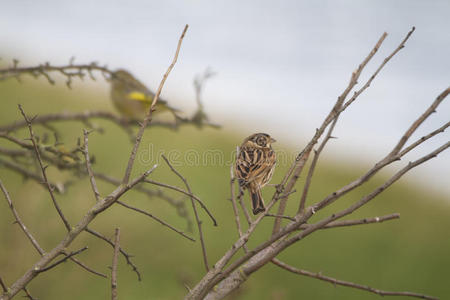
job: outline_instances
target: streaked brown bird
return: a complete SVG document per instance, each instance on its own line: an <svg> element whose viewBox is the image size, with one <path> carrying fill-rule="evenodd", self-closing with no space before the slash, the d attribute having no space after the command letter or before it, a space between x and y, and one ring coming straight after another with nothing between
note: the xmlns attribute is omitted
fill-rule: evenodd
<svg viewBox="0 0 450 300"><path fill-rule="evenodd" d="M249 190L254 215L265 211L265 207L261 192L261 188L265 186L271 179L276 165L276 155L272 148L271 143L277 141L265 133L256 133L246 138L240 147L235 166L235 172L241 188Z"/></svg>

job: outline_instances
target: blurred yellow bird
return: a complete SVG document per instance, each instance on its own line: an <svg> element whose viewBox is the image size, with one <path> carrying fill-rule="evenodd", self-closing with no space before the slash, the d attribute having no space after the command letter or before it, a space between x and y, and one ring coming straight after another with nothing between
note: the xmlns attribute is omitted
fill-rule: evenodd
<svg viewBox="0 0 450 300"><path fill-rule="evenodd" d="M127 118L140 121L143 120L150 107L155 95L154 93L150 91L147 87L135 78L132 74L125 70L120 69L111 74L110 82L111 84L111 98L116 108L120 113L122 115ZM159 98L154 110L157 113L168 111L173 114L176 120L181 119L176 113L177 109L170 107L166 101Z"/></svg>

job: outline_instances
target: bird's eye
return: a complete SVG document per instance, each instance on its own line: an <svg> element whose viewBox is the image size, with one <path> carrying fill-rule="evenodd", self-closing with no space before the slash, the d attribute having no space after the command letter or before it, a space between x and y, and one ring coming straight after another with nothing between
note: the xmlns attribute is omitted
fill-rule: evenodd
<svg viewBox="0 0 450 300"><path fill-rule="evenodd" d="M266 146L266 138L263 136L261 136L257 138L256 143L260 146Z"/></svg>

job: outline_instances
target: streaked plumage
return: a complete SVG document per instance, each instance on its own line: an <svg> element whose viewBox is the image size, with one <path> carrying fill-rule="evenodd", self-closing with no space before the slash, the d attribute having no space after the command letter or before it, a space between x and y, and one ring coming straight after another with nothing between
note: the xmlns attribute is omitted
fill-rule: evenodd
<svg viewBox="0 0 450 300"><path fill-rule="evenodd" d="M118 111L125 117L131 119L140 121L144 119L145 115L148 111L154 98L155 94L149 90L146 86L136 79L132 74L125 70L119 69L112 74L110 79L111 85L111 98ZM160 98L155 108L155 113L166 111L170 111L175 117L177 119L179 118L176 113L177 110L169 106L168 103Z"/></svg>
<svg viewBox="0 0 450 300"><path fill-rule="evenodd" d="M256 133L246 138L240 147L235 167L236 178L238 178L240 187L248 189L252 200L253 214L256 215L261 212L265 211L265 207L261 192L261 188L265 186L271 179L276 165L276 156L270 144L276 141L267 134L263 133Z"/></svg>

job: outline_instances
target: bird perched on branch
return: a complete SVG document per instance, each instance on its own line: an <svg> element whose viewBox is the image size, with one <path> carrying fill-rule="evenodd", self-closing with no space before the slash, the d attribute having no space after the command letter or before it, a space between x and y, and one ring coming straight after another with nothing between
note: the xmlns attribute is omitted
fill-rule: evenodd
<svg viewBox="0 0 450 300"><path fill-rule="evenodd" d="M236 178L237 176L240 188L245 188L249 190L250 197L252 202L253 214L256 215L261 212L265 211L265 207L261 192L261 188L265 186L271 179L276 165L276 155L271 146L276 140L265 133L256 133L246 138L240 147L235 166Z"/></svg>
<svg viewBox="0 0 450 300"><path fill-rule="evenodd" d="M115 106L120 113L122 115L127 118L135 120L142 121L150 108L155 95L154 93L150 91L147 87L135 78L132 74L125 70L120 69L111 74L110 80L111 86L111 98ZM168 111L174 115L176 121L181 119L177 114L177 110L169 106L167 102L159 98L154 110L157 113Z"/></svg>

